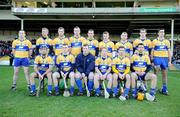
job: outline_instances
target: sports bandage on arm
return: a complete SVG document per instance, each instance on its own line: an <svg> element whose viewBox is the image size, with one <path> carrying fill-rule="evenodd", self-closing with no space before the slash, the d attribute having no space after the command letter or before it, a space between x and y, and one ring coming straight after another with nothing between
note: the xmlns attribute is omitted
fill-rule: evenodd
<svg viewBox="0 0 180 117"><path fill-rule="evenodd" d="M128 66L124 72L124 74L128 74L130 71L130 67Z"/></svg>
<svg viewBox="0 0 180 117"><path fill-rule="evenodd" d="M113 72L117 74L120 72L116 69L115 65L114 64L112 67Z"/></svg>

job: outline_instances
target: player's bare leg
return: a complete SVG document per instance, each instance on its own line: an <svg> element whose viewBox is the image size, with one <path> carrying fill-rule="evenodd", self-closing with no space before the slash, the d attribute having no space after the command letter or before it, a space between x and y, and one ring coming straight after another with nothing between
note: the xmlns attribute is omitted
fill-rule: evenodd
<svg viewBox="0 0 180 117"><path fill-rule="evenodd" d="M161 91L162 94L168 95L167 84L167 70L166 69L162 69L162 81L163 85Z"/></svg>
<svg viewBox="0 0 180 117"><path fill-rule="evenodd" d="M30 74L30 80L31 90L30 94L31 96L35 96L36 95L36 91L35 80L34 79L38 77L37 73L34 72Z"/></svg>
<svg viewBox="0 0 180 117"><path fill-rule="evenodd" d="M112 89L111 91L112 85L112 80L113 82L112 74L110 72L107 76L108 83L107 84L107 91L110 95L111 93Z"/></svg>
<svg viewBox="0 0 180 117"><path fill-rule="evenodd" d="M58 72L54 72L53 75L53 81L54 85L55 93L56 96L60 95L59 91L58 82L59 77L60 79L60 74Z"/></svg>
<svg viewBox="0 0 180 117"><path fill-rule="evenodd" d="M91 96L92 94L92 93L94 85L94 73L92 72L91 71L88 77L88 89L90 93Z"/></svg>
<svg viewBox="0 0 180 117"><path fill-rule="evenodd" d="M30 86L29 73L29 67L23 67L25 76L27 82L27 86L28 90L30 90Z"/></svg>
<svg viewBox="0 0 180 117"><path fill-rule="evenodd" d="M74 72L70 72L70 75L69 73L71 87L70 88L70 95L73 96L74 95L74 91L75 79L75 73Z"/></svg>
<svg viewBox="0 0 180 117"><path fill-rule="evenodd" d="M121 101L125 101L128 97L129 92L130 90L131 78L129 74L126 74L125 77L126 81L125 85L125 89L123 93L119 98Z"/></svg>
<svg viewBox="0 0 180 117"><path fill-rule="evenodd" d="M16 85L18 77L19 72L19 68L21 67L14 67L14 70L13 81L11 89L14 90L16 90Z"/></svg>
<svg viewBox="0 0 180 117"><path fill-rule="evenodd" d="M133 98L136 98L137 94L136 83L136 81L138 78L137 74L134 72L132 73L131 74L131 82L132 94Z"/></svg>
<svg viewBox="0 0 180 117"><path fill-rule="evenodd" d="M157 83L157 76L156 75L152 73L148 73L145 78L146 81L150 80L151 82L151 86L150 93L146 93L146 97L148 101L154 101L155 99L155 95Z"/></svg>
<svg viewBox="0 0 180 117"><path fill-rule="evenodd" d="M113 87L112 85L113 89L113 97L117 97L118 93L118 87L117 89L118 83L118 74L114 73L113 74Z"/></svg>
<svg viewBox="0 0 180 117"><path fill-rule="evenodd" d="M48 72L46 75L48 80L48 86L47 91L48 89L47 96L51 96L52 94L52 72Z"/></svg>
<svg viewBox="0 0 180 117"><path fill-rule="evenodd" d="M95 96L99 97L100 95L100 77L98 73L95 73L94 80L95 94Z"/></svg>

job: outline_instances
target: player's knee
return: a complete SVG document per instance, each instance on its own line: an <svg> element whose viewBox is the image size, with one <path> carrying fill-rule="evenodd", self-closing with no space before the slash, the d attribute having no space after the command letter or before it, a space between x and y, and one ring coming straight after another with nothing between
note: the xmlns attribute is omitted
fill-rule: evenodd
<svg viewBox="0 0 180 117"><path fill-rule="evenodd" d="M79 73L78 71L75 75L76 80L77 79L80 79L81 77L80 71Z"/></svg>
<svg viewBox="0 0 180 117"><path fill-rule="evenodd" d="M70 72L69 76L70 78L74 78L75 77L75 73L74 72Z"/></svg>
<svg viewBox="0 0 180 117"><path fill-rule="evenodd" d="M113 76L113 79L117 79L118 78L118 74L115 73L111 76Z"/></svg>
<svg viewBox="0 0 180 117"><path fill-rule="evenodd" d="M52 72L48 72L50 73L47 73L47 78L50 79L52 78Z"/></svg>
<svg viewBox="0 0 180 117"><path fill-rule="evenodd" d="M88 77L89 80L93 80L94 78L94 73L92 72L91 71Z"/></svg>
<svg viewBox="0 0 180 117"><path fill-rule="evenodd" d="M157 80L157 76L155 74L151 74L151 76L153 80Z"/></svg>
<svg viewBox="0 0 180 117"><path fill-rule="evenodd" d="M134 71L132 74L131 72L131 79L136 79L137 75Z"/></svg>
<svg viewBox="0 0 180 117"><path fill-rule="evenodd" d="M19 70L14 70L14 74L17 75L19 72Z"/></svg>
<svg viewBox="0 0 180 117"><path fill-rule="evenodd" d="M112 80L112 74L110 72L107 76L107 78L111 78Z"/></svg>
<svg viewBox="0 0 180 117"><path fill-rule="evenodd" d="M57 72L55 72L53 74L52 73L53 79L57 79L59 75L59 73Z"/></svg>
<svg viewBox="0 0 180 117"><path fill-rule="evenodd" d="M30 74L30 78L34 78L38 75L34 72Z"/></svg>
<svg viewBox="0 0 180 117"><path fill-rule="evenodd" d="M130 81L131 79L129 74L126 74L126 81Z"/></svg>
<svg viewBox="0 0 180 117"><path fill-rule="evenodd" d="M95 74L94 79L94 81L97 81L95 82L99 81L99 75L97 74Z"/></svg>

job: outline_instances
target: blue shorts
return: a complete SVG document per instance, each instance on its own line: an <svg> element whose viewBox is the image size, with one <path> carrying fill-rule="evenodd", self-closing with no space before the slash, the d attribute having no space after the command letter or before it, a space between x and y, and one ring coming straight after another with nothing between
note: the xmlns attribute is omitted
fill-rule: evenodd
<svg viewBox="0 0 180 117"><path fill-rule="evenodd" d="M169 63L168 57L154 57L154 60L153 61L155 66L160 66L161 69L166 70L168 67L168 61Z"/></svg>
<svg viewBox="0 0 180 117"><path fill-rule="evenodd" d="M47 71L38 70L40 71L38 72L42 75Z"/></svg>
<svg viewBox="0 0 180 117"><path fill-rule="evenodd" d="M138 80L141 80L145 81L146 73L144 75L140 76L138 76Z"/></svg>
<svg viewBox="0 0 180 117"><path fill-rule="evenodd" d="M25 66L23 67L28 67L30 65L29 58L14 58L14 62L13 60L14 64L14 66L16 67Z"/></svg>

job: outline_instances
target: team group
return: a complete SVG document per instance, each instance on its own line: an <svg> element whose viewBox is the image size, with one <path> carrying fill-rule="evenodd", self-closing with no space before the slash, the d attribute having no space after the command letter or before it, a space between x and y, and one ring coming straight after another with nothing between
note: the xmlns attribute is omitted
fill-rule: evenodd
<svg viewBox="0 0 180 117"><path fill-rule="evenodd" d="M161 94L168 95L167 84L167 70L169 65L171 65L171 57L170 44L169 40L165 39L165 29L159 29L157 38L152 41L146 38L147 33L146 29L140 29L139 38L134 40L133 43L128 41L128 35L126 32L122 32L119 42L113 43L110 39L109 33L106 30L102 35L102 41L98 42L94 37L94 30L90 29L87 34L87 39L81 36L80 28L77 25L74 29L74 35L69 38L65 37L65 30L62 26L58 30L58 37L54 39L48 38L49 30L46 28L42 28L42 36L36 40L36 49L38 54L35 59L34 64L34 72L29 74L29 59L32 53L32 45L30 41L26 39L26 35L24 30L19 30L19 38L13 41L12 45L14 57L14 72L12 90L16 90L16 82L18 78L19 69L22 65L24 69L25 76L31 96L35 96L37 92L34 79L37 78L42 79L46 77L48 81L47 92L48 97L54 94L55 96L61 95L59 89L59 79L63 79L65 86L64 96L73 96L75 84L77 85L79 91L76 95L82 96L86 90L87 96L105 96L105 98L114 97L118 97L122 101L129 99L130 92L133 99L143 100L144 96L148 101L154 101L157 88L157 73L162 70L162 87L159 91ZM147 87L147 81L150 81L150 89L148 94ZM66 82L66 81L70 78L69 89ZM50 56L53 52L55 56ZM104 93L102 93L101 89L104 89ZM56 67L56 70L52 69ZM54 91L52 90L54 85Z"/></svg>

